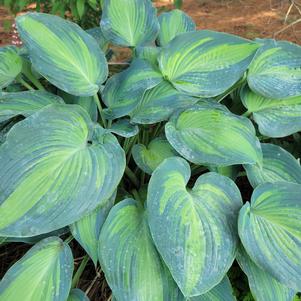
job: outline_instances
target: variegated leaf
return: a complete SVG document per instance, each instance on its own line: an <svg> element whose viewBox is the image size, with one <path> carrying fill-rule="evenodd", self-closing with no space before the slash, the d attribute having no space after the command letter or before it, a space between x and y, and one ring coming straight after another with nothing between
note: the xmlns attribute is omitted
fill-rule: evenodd
<svg viewBox="0 0 301 301"><path fill-rule="evenodd" d="M301 47L293 43L282 41L269 40L258 50L249 68L248 75L248 84L253 91L267 98L278 98L278 99L296 96L301 96Z"/></svg>
<svg viewBox="0 0 301 301"><path fill-rule="evenodd" d="M107 281L114 295L118 301L127 301L131 300L140 301L147 301L178 300L178 296L181 295L159 255L153 243L147 221L147 215L142 205L131 199L126 199L114 206L110 212L109 215L102 228L99 241L99 259Z"/></svg>
<svg viewBox="0 0 301 301"><path fill-rule="evenodd" d="M151 43L156 39L159 29L159 25L156 13L156 9L152 6L152 2L149 0L104 0L102 7L102 16L100 25L106 39L114 44L124 46L135 47Z"/></svg>
<svg viewBox="0 0 301 301"><path fill-rule="evenodd" d="M46 106L50 104L54 104L65 103L59 96L52 94L48 92L40 91L24 91L22 92L8 93L4 93L0 94L0 123L14 117L20 115L27 117L31 115Z"/></svg>
<svg viewBox="0 0 301 301"><path fill-rule="evenodd" d="M268 182L273 183L271 182L285 181L290 182L297 183L301 184L301 167L299 162L288 152L279 146L271 144L261 144L263 155L263 160L262 165L245 165L244 167L247 173L248 179L253 187L255 187L261 184Z"/></svg>
<svg viewBox="0 0 301 301"><path fill-rule="evenodd" d="M125 155L116 138L98 125L94 124L85 110L77 105L50 105L15 125L10 131L5 142L0 148L0 217L0 236L32 236L52 231L73 223L84 215L91 212L110 197L116 188L123 174L125 166Z"/></svg>
<svg viewBox="0 0 301 301"><path fill-rule="evenodd" d="M129 68L124 71L113 76L108 80L102 93L102 98L108 109L105 110L107 118L113 119L127 115L133 110L142 98L146 90L155 86L162 81L162 76L159 71L155 70L148 62L140 59L135 59Z"/></svg>
<svg viewBox="0 0 301 301"><path fill-rule="evenodd" d="M200 295L209 291L221 281L230 267L235 257L238 239L237 230L237 220L238 212L242 204L240 193L233 181L226 177L215 173L208 173L199 177L191 190L186 187L190 177L190 166L185 160L178 157L171 157L162 162L152 174L149 184L147 199L147 206L150 229L156 246L176 282L186 298Z"/></svg>
<svg viewBox="0 0 301 301"><path fill-rule="evenodd" d="M92 36L97 42L100 48L105 52L108 50L109 42L104 36L102 31L100 27L93 27L95 28L88 29L86 32Z"/></svg>
<svg viewBox="0 0 301 301"><path fill-rule="evenodd" d="M160 52L160 48L158 47L149 46L145 46L143 47L139 47L135 48L135 56L140 59L142 59L149 62L150 64L156 68L158 68L158 57Z"/></svg>
<svg viewBox="0 0 301 301"><path fill-rule="evenodd" d="M228 34L204 30L201 31L189 32L176 37L167 45L162 50L158 59L160 68L164 78L168 80L180 91L190 95L202 97L212 97L220 95L232 87L243 75L252 59L255 52L259 45L256 43Z"/></svg>
<svg viewBox="0 0 301 301"><path fill-rule="evenodd" d="M258 125L261 134L271 137L282 137L290 135L301 130L301 96L278 99L270 99L256 94L246 87L241 91L241 97L244 105L253 116L253 118Z"/></svg>
<svg viewBox="0 0 301 301"><path fill-rule="evenodd" d="M244 247L251 258L256 264L280 282L297 291L301 291L301 221L300 217L301 211L301 204L300 200L301 190L301 185L287 182L276 182L258 185L252 194L251 203L247 202L240 211L238 224L239 234Z"/></svg>
<svg viewBox="0 0 301 301"><path fill-rule="evenodd" d="M108 73L108 68L104 53L99 47L95 39L74 23L63 19L57 16L39 13L29 13L24 15L17 17L16 21L19 34L29 52L30 58L34 68L50 82L64 91L77 96L93 96L98 92L100 84L106 80Z"/></svg>
<svg viewBox="0 0 301 301"><path fill-rule="evenodd" d="M70 230L73 236L80 244L83 247L94 263L95 267L97 265L98 255L98 242L101 229L110 210L113 207L116 195L116 191L109 199L95 209L90 214L86 215L76 222L70 225Z"/></svg>
<svg viewBox="0 0 301 301"><path fill-rule="evenodd" d="M13 46L8 46L4 47L0 47L0 89L1 89L7 86L14 81L15 78L21 73L22 67L22 60L20 56L18 54L17 48Z"/></svg>
<svg viewBox="0 0 301 301"><path fill-rule="evenodd" d="M167 158L175 156L177 154L166 139L158 137L153 140L146 146L142 144L137 144L133 146L132 151L133 158L138 167L148 174L152 174L158 165Z"/></svg>
<svg viewBox="0 0 301 301"><path fill-rule="evenodd" d="M18 261L7 271L0 283L0 300L11 301L15 300L32 301L64 301L68 298L68 294L71 286L73 267L73 258L71 250L67 244L57 237L53 237L42 240L34 246Z"/></svg>
<svg viewBox="0 0 301 301"><path fill-rule="evenodd" d="M158 39L160 46L165 46L174 38L178 35L182 33L194 31L196 30L196 26L194 22L191 17L186 14L180 10L176 9L169 12L163 13L158 18L160 26L160 30L159 34Z"/></svg>
<svg viewBox="0 0 301 301"><path fill-rule="evenodd" d="M184 94L175 89L169 82L164 80L159 84L153 88L146 91L141 100L132 112L130 113L131 119L133 122L141 124L151 124L163 121L168 119L173 112L178 109L186 107L195 103L200 99L193 97Z"/></svg>
<svg viewBox="0 0 301 301"><path fill-rule="evenodd" d="M250 288L253 295L256 301L292 301L295 294L294 290L291 289L282 284L275 279L268 273L256 265L245 251L241 245L238 253L236 258L241 268L247 276Z"/></svg>
<svg viewBox="0 0 301 301"><path fill-rule="evenodd" d="M262 161L262 154L260 144L258 139L255 135L255 130L252 124L247 118L238 116L228 111L225 106L207 103L200 103L190 107L184 111L175 113L165 127L166 137L175 150L188 160L196 164L210 164L223 166L237 164L254 164Z"/></svg>

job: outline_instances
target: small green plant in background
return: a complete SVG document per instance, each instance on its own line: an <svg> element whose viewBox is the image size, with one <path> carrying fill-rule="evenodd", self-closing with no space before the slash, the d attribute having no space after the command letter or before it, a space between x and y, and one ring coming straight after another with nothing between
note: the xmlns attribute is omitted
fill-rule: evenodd
<svg viewBox="0 0 301 301"><path fill-rule="evenodd" d="M292 301L301 290L301 202L301 166L288 149L297 154L301 127L301 47L292 43L267 39L249 40L229 34L207 30L198 31L192 19L178 9L158 15L150 0L103 0L100 26L86 31L74 23L53 15L41 13L29 13L16 18L17 29L23 44L21 50L11 45L0 49L0 142L0 236L2 245L20 241L35 245L7 271L0 283L0 301L57 301L88 300L86 294L77 287L89 258L103 271L113 294L113 300L124 301L230 301L237 300L275 301ZM108 54L112 45L131 49L131 61L112 63ZM69 245L73 237L87 253L75 273L72 249ZM242 184L251 184L251 198ZM244 279L239 286L239 277Z"/></svg>

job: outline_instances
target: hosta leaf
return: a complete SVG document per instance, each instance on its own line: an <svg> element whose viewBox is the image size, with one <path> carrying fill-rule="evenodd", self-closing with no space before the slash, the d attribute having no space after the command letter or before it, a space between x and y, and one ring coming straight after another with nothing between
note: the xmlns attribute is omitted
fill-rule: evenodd
<svg viewBox="0 0 301 301"><path fill-rule="evenodd" d="M147 199L148 216L151 233L158 250L185 297L191 297L206 293L221 281L230 267L235 257L237 245L237 215L242 204L240 192L232 180L216 173L208 173L201 176L196 180L193 188L188 190L186 186L190 176L190 170L189 165L185 160L178 157L171 157L162 162L152 174L149 184Z"/></svg>
<svg viewBox="0 0 301 301"><path fill-rule="evenodd" d="M0 89L1 89L9 85L20 73L22 69L22 60L20 56L18 55L17 50L14 46L9 46L5 47L0 47Z"/></svg>
<svg viewBox="0 0 301 301"><path fill-rule="evenodd" d="M227 276L223 278L223 280L208 292L205 294L188 299L191 301L235 301L236 299L233 294L233 290L230 282Z"/></svg>
<svg viewBox="0 0 301 301"><path fill-rule="evenodd" d="M30 58L34 68L50 82L64 91L77 96L91 96L96 94L99 89L100 84L104 82L108 74L108 69L106 60L104 54L93 37L92 37L77 25L69 21L67 21L57 16L38 13L31 13L17 17L17 27L21 38L29 52Z"/></svg>
<svg viewBox="0 0 301 301"><path fill-rule="evenodd" d="M21 92L9 93L4 93L0 94L0 123L18 115L22 115L26 118L49 104L53 104L64 103L62 99L58 96L47 92L41 91L25 91Z"/></svg>
<svg viewBox="0 0 301 301"><path fill-rule="evenodd" d="M140 59L142 59L149 62L151 65L157 68L158 68L158 56L160 52L160 48L159 47L145 46L143 47L139 47L135 48L135 56Z"/></svg>
<svg viewBox="0 0 301 301"><path fill-rule="evenodd" d="M175 156L177 154L166 139L162 138L155 138L146 146L142 144L138 144L134 145L132 150L133 158L138 167L148 174L152 174L152 173L156 168L159 164L167 158Z"/></svg>
<svg viewBox="0 0 301 301"><path fill-rule="evenodd" d="M176 110L196 103L198 99L184 94L175 89L169 82L164 80L159 84L153 88L145 92L143 97L136 107L131 113L131 121L142 124L151 124L163 121L168 119L172 113Z"/></svg>
<svg viewBox="0 0 301 301"><path fill-rule="evenodd" d="M96 122L98 117L98 111L97 106L92 96L75 96L62 91L59 91L59 95L63 98L66 103L71 104L77 104L84 108L89 114L92 120L92 121Z"/></svg>
<svg viewBox="0 0 301 301"><path fill-rule="evenodd" d="M140 301L147 301L178 300L175 297L179 292L168 271L164 265L153 243L147 222L147 216L143 207L132 199L126 199L114 206L105 222L101 231L99 242L99 259L107 281L115 296L118 301L127 301L131 300Z"/></svg>
<svg viewBox="0 0 301 301"><path fill-rule="evenodd" d="M257 266L250 258L243 248L241 247L237 255L237 260L240 266L247 276L250 288L253 295L256 301L292 301L295 293L292 289L288 288L279 282L266 272Z"/></svg>
<svg viewBox="0 0 301 301"><path fill-rule="evenodd" d="M299 162L288 152L279 146L271 144L261 144L263 155L263 160L262 165L245 165L244 167L247 173L248 179L253 187L255 187L259 185L267 182L271 182L286 181L301 184L301 167Z"/></svg>
<svg viewBox="0 0 301 301"><path fill-rule="evenodd" d="M256 54L249 68L248 77L248 83L252 90L268 98L283 98L301 95L301 47L295 44L283 41L278 41L272 40L265 43L265 45L260 48Z"/></svg>
<svg viewBox="0 0 301 301"><path fill-rule="evenodd" d="M269 99L254 93L249 89L245 87L242 91L241 96L244 105L250 113L253 113L253 118L258 125L260 133L267 136L272 137L282 137L290 135L301 130L301 96L279 99Z"/></svg>
<svg viewBox="0 0 301 301"><path fill-rule="evenodd" d="M158 41L161 46L164 46L170 42L173 38L182 33L188 32L196 30L196 26L194 22L191 17L187 15L181 10L176 9L169 12L163 13L158 18L160 26L160 33L159 31Z"/></svg>
<svg viewBox="0 0 301 301"><path fill-rule="evenodd" d="M156 14L156 10L152 5L151 0L104 0L104 3L102 7L102 16L100 25L105 37L114 44L125 46L134 47L147 44L155 40L159 30L159 23Z"/></svg>
<svg viewBox="0 0 301 301"><path fill-rule="evenodd" d="M301 208L300 196L301 194L301 185L287 182L276 182L263 184L257 187L252 194L251 203L246 203L240 211L238 226L240 238L247 252L253 261L272 276L285 285L297 291L301 291L301 218L300 220Z"/></svg>
<svg viewBox="0 0 301 301"><path fill-rule="evenodd" d="M102 31L100 27L93 27L95 28L88 29L86 32L92 36L97 42L100 48L105 52L107 51L109 45L109 41L105 38Z"/></svg>
<svg viewBox="0 0 301 301"><path fill-rule="evenodd" d="M69 225L92 211L110 197L121 179L125 166L125 156L115 137L96 124L93 124L86 111L77 105L50 105L15 125L10 131L5 142L0 148L0 216L0 236L32 236L48 232Z"/></svg>
<svg viewBox="0 0 301 301"><path fill-rule="evenodd" d="M72 253L68 245L60 239L56 237L52 237L43 240L34 246L18 261L9 269L3 278L0 283L0 300L7 301L11 300L38 301L66 301L71 285L73 266L73 260Z"/></svg>
<svg viewBox="0 0 301 301"><path fill-rule="evenodd" d="M229 165L246 163L247 164L253 164L261 161L262 155L259 141L255 134L255 130L252 124L247 118L238 116L233 114L221 106L207 103L201 103L193 106L182 112L175 113L165 127L166 136L171 145L184 157L195 164Z"/></svg>
<svg viewBox="0 0 301 301"><path fill-rule="evenodd" d="M67 301L89 301L89 298L87 296L82 290L78 289L72 289L70 293Z"/></svg>
<svg viewBox="0 0 301 301"><path fill-rule="evenodd" d="M119 119L114 123L113 123L110 129L111 132L123 137L128 138L132 137L138 134L139 130L139 128L137 125L133 124L132 125L128 119Z"/></svg>
<svg viewBox="0 0 301 301"><path fill-rule="evenodd" d="M124 116L131 112L142 98L145 91L159 84L162 80L162 76L159 71L154 70L152 66L147 62L136 58L129 68L124 71L113 76L108 80L102 93L102 97L104 102L108 108L106 111L107 117L113 119Z"/></svg>
<svg viewBox="0 0 301 301"><path fill-rule="evenodd" d="M165 78L167 79L180 91L191 95L203 97L213 97L221 94L233 86L243 75L253 57L254 53L258 47L256 43L228 34L204 30L185 33L173 39L167 46L163 48L159 56L159 66Z"/></svg>
<svg viewBox="0 0 301 301"><path fill-rule="evenodd" d="M235 181L239 173L240 169L240 165L222 166L216 166L212 165L208 167L210 171L216 172L220 174L228 177Z"/></svg>
<svg viewBox="0 0 301 301"><path fill-rule="evenodd" d="M93 261L95 266L97 265L98 253L98 242L101 229L104 222L110 210L114 204L116 193L114 193L112 197L102 205L98 206L93 212L85 216L78 221L71 225L70 224L70 229L73 236L80 244L85 250Z"/></svg>

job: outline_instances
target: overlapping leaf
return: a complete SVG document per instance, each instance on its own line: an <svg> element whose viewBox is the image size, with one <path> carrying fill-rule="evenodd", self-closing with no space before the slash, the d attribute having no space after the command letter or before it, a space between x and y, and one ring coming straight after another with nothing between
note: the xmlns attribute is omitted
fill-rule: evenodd
<svg viewBox="0 0 301 301"><path fill-rule="evenodd" d="M153 173L149 183L147 199L147 206L150 229L156 246L176 282L186 298L206 293L221 281L234 260L237 246L237 215L242 203L240 193L233 181L216 173L208 173L201 176L197 179L192 189L188 190L186 186L190 176L189 164L183 159L176 157L165 159Z"/></svg>
<svg viewBox="0 0 301 301"><path fill-rule="evenodd" d="M267 98L279 98L279 99L301 95L301 47L295 44L283 41L268 40L258 51L249 68L248 77L248 83L253 91Z"/></svg>
<svg viewBox="0 0 301 301"><path fill-rule="evenodd" d="M167 79L180 91L191 95L203 97L212 97L217 96L223 93L233 86L243 75L252 59L255 52L259 45L256 43L228 34L204 30L185 33L173 39L167 46L163 48L159 56L159 66L165 78Z"/></svg>
<svg viewBox="0 0 301 301"><path fill-rule="evenodd" d="M27 252L25 256L15 263L7 272L0 283L0 300L4 300L45 301L66 301L71 285L73 266L73 258L72 253L68 245L58 238L52 237L43 240L35 245Z"/></svg>
<svg viewBox="0 0 301 301"><path fill-rule="evenodd" d="M181 295L159 255L153 243L147 222L147 216L143 207L132 199L126 199L114 206L110 212L109 215L102 228L99 241L99 259L107 280L112 290L114 295L118 301L126 301L131 300L148 301L177 300Z"/></svg>
<svg viewBox="0 0 301 301"><path fill-rule="evenodd" d="M162 81L162 75L147 62L136 58L129 68L122 72L113 76L108 80L102 93L102 97L104 102L108 108L106 112L107 117L113 119L124 116L131 112L142 98L146 90L155 86Z"/></svg>
<svg viewBox="0 0 301 301"><path fill-rule="evenodd" d="M160 52L160 47L146 46L142 47L139 47L135 48L135 55L136 57L147 61L153 66L156 68L158 68L158 56Z"/></svg>
<svg viewBox="0 0 301 301"><path fill-rule="evenodd" d="M181 10L176 9L169 12L163 13L158 18L160 26L160 30L158 38L158 41L161 46L167 45L173 38L182 33L194 31L196 30L196 26L194 22L191 17L187 15Z"/></svg>
<svg viewBox="0 0 301 301"><path fill-rule="evenodd" d="M263 184L257 187L252 194L251 203L246 203L240 211L238 227L241 240L247 252L253 261L268 273L280 282L297 291L301 291L301 221L300 217L301 211L301 204L300 200L301 190L301 185L287 182L276 182Z"/></svg>
<svg viewBox="0 0 301 301"><path fill-rule="evenodd" d="M195 103L198 101L198 98L188 96L180 92L173 87L169 82L164 80L159 84L153 88L145 92L144 96L135 108L131 113L131 120L134 122L144 124L151 124L163 121L168 119L173 112L178 109L186 107Z"/></svg>
<svg viewBox="0 0 301 301"><path fill-rule="evenodd" d="M93 37L92 37L77 25L69 21L67 21L57 16L39 13L31 13L17 17L17 27L21 38L29 52L30 58L34 68L50 82L64 91L77 96L91 96L96 94L99 89L100 84L104 82L108 74L108 69L106 60L104 54Z"/></svg>
<svg viewBox="0 0 301 301"><path fill-rule="evenodd" d="M93 27L95 28L88 29L86 32L92 36L97 42L100 48L105 52L107 51L109 45L109 41L105 38L102 31L100 27Z"/></svg>
<svg viewBox="0 0 301 301"><path fill-rule="evenodd" d="M280 99L271 99L258 95L246 87L242 91L241 96L244 105L253 116L253 118L258 125L261 134L271 137L282 137L290 135L301 130L301 96L292 97Z"/></svg>
<svg viewBox="0 0 301 301"><path fill-rule="evenodd" d="M288 152L279 146L271 144L261 144L263 155L263 160L262 165L245 165L244 167L246 170L248 179L253 187L255 187L259 185L267 182L271 182L286 181L301 184L301 167L299 162Z"/></svg>
<svg viewBox="0 0 301 301"><path fill-rule="evenodd" d="M87 296L82 290L78 289L72 289L70 293L67 301L89 301L89 298Z"/></svg>
<svg viewBox="0 0 301 301"><path fill-rule="evenodd" d="M295 294L294 290L291 289L282 284L275 279L269 274L257 266L250 258L243 248L244 247L240 247L237 256L237 260L240 266L247 276L250 288L253 295L256 301L292 301Z"/></svg>
<svg viewBox="0 0 301 301"><path fill-rule="evenodd" d="M246 163L247 164L254 164L261 161L262 155L259 141L255 134L255 130L252 124L247 118L238 116L228 111L224 106L215 104L205 103L199 103L181 112L175 113L165 127L166 137L175 150L188 160L194 163L199 164L229 165Z"/></svg>
<svg viewBox="0 0 301 301"><path fill-rule="evenodd" d="M0 94L0 123L18 115L23 115L25 118L31 115L46 106L50 104L55 104L64 103L62 99L58 96L47 92L41 91L23 91L25 92L5 93Z"/></svg>
<svg viewBox="0 0 301 301"><path fill-rule="evenodd" d="M73 223L84 215L90 213L99 205L110 197L121 179L125 166L125 159L124 152L115 137L97 125L92 123L86 111L77 105L50 105L20 122L11 129L4 144L0 148L0 216L0 236L32 236L51 231Z"/></svg>
<svg viewBox="0 0 301 301"><path fill-rule="evenodd" d="M8 46L6 47L0 47L0 89L1 89L9 85L20 73L22 69L22 60L18 54L16 48L12 46Z"/></svg>
<svg viewBox="0 0 301 301"><path fill-rule="evenodd" d="M177 154L166 139L159 137L153 140L146 146L142 144L137 144L133 146L132 150L133 158L138 167L148 174L152 174L152 173L156 168L159 164L167 158L175 156Z"/></svg>
<svg viewBox="0 0 301 301"><path fill-rule="evenodd" d="M97 265L98 253L98 242L101 229L104 222L110 210L113 206L116 196L115 192L112 197L111 197L103 204L98 207L91 213L85 216L70 226L70 229L73 236L80 244L85 250L93 261L95 266Z"/></svg>
<svg viewBox="0 0 301 301"><path fill-rule="evenodd" d="M111 132L123 137L129 138L134 136L138 134L139 130L139 128L137 125L130 123L131 122L127 119L118 119L117 121L113 123L110 129Z"/></svg>
<svg viewBox="0 0 301 301"><path fill-rule="evenodd" d="M159 25L156 13L156 9L152 6L152 2L149 0L104 0L102 7L102 16L100 25L106 39L115 44L125 46L134 47L151 43L156 39L159 29Z"/></svg>

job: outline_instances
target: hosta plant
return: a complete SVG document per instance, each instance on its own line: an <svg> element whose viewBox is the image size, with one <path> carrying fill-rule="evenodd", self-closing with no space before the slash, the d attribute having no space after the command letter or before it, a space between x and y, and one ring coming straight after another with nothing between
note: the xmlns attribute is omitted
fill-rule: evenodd
<svg viewBox="0 0 301 301"><path fill-rule="evenodd" d="M6 272L0 284L0 301L43 301L88 300L84 292L76 287L89 258L102 270L112 291L112 301L236 301L230 277L233 266L246 274L251 293L244 297L258 301L292 301L301 289L301 168L295 157L280 145L300 145L301 115L301 48L293 43L266 39L248 40L233 35L206 30L198 30L190 17L177 9L158 16L150 0L104 0L100 26L86 32L77 25L59 17L40 13L31 13L18 17L16 21L23 48L3 47L0 51L0 119L1 125L0 170L0 233L2 245L20 241L34 244L30 250ZM111 45L130 48L131 58L121 63L111 62L106 54ZM87 253L78 269L74 269L72 250L69 245L73 237Z"/></svg>

